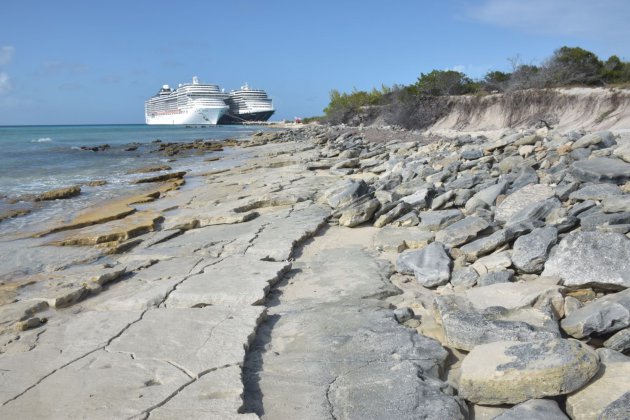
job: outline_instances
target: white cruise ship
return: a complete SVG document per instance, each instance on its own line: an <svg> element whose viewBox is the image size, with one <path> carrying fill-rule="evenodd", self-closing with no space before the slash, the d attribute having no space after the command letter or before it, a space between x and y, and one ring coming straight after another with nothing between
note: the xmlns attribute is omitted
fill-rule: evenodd
<svg viewBox="0 0 630 420"><path fill-rule="evenodd" d="M221 117L227 112L229 108L225 101L228 95L220 91L218 85L200 83L198 78L194 76L191 84L180 84L178 88L173 90L168 85L164 85L156 95L145 101L145 116L146 124L155 125L216 125Z"/></svg>
<svg viewBox="0 0 630 420"><path fill-rule="evenodd" d="M229 111L225 113L219 121L219 124L238 124L251 121L266 121L272 116L275 111L272 101L264 90L251 88L246 84L240 88L242 89L230 91L226 101L229 106Z"/></svg>

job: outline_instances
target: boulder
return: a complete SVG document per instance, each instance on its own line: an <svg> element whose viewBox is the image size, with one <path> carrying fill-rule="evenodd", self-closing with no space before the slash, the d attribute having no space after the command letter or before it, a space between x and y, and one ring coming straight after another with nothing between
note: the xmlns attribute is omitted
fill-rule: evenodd
<svg viewBox="0 0 630 420"><path fill-rule="evenodd" d="M441 242L452 247L464 244L477 237L479 233L487 229L491 225L485 220L475 216L470 216L458 221L439 231L436 235L436 241Z"/></svg>
<svg viewBox="0 0 630 420"><path fill-rule="evenodd" d="M619 195L605 198L602 202L602 210L607 213L626 212L630 212L630 195Z"/></svg>
<svg viewBox="0 0 630 420"><path fill-rule="evenodd" d="M468 354L462 363L459 392L462 397L475 403L492 405L509 404L516 404L530 399L561 395L576 391L586 384L598 372L599 364L597 353L577 340L557 339L527 342L501 341L477 346Z"/></svg>
<svg viewBox="0 0 630 420"><path fill-rule="evenodd" d="M421 250L408 252L401 254L397 261L397 267L398 271L404 274L414 274L417 280L425 287L434 287L445 284L449 281L450 277L452 262L441 243L433 242Z"/></svg>
<svg viewBox="0 0 630 420"><path fill-rule="evenodd" d="M555 193L553 189L546 185L540 184L535 184L531 185L527 185L511 194L504 200L498 206L495 213L495 220L501 223L506 223L522 210L534 203L541 202L549 198L553 197Z"/></svg>
<svg viewBox="0 0 630 420"><path fill-rule="evenodd" d="M612 333L630 326L630 289L627 289L622 292L611 294L587 304L581 308L573 312L560 322L562 329L568 334L576 338L583 338L593 334L599 335Z"/></svg>
<svg viewBox="0 0 630 420"><path fill-rule="evenodd" d="M377 211L380 206L380 202L376 199L363 199L365 200L360 200L344 208L339 210L340 217L339 218L339 225L350 227L354 227L359 225L372 219L373 214Z"/></svg>
<svg viewBox="0 0 630 420"><path fill-rule="evenodd" d="M548 399L533 399L516 405L498 416L494 417L493 420L567 420L569 419L561 410L556 401Z"/></svg>
<svg viewBox="0 0 630 420"><path fill-rule="evenodd" d="M543 228L537 228L527 235L521 236L514 242L512 257L512 263L519 271L527 273L538 273L542 271L551 247L557 242L557 231L555 227L545 227Z"/></svg>
<svg viewBox="0 0 630 420"><path fill-rule="evenodd" d="M444 228L464 218L463 213L457 209L451 209L449 210L426 211L418 213L422 224L418 225L420 229L436 231Z"/></svg>
<svg viewBox="0 0 630 420"><path fill-rule="evenodd" d="M560 336L556 321L547 313L536 308L522 308L508 309L497 305L495 300L492 306L486 307L475 307L473 300L468 298L464 295L458 293L435 297L435 308L437 317L443 328L445 341L448 346L462 350L469 351L482 344L506 340L527 342L537 340L549 340ZM503 283L484 287L479 290L512 283ZM478 288L474 288L467 291L472 291Z"/></svg>
<svg viewBox="0 0 630 420"><path fill-rule="evenodd" d="M366 183L362 181L347 180L329 189L324 192L323 199L333 208L338 208L349 204L356 199L366 193L368 188Z"/></svg>
<svg viewBox="0 0 630 420"><path fill-rule="evenodd" d="M630 328L626 328L616 333L602 344L607 348L620 352L627 352L630 348Z"/></svg>
<svg viewBox="0 0 630 420"><path fill-rule="evenodd" d="M614 155L615 156L625 161L630 163L630 143L625 143L618 146L613 153Z"/></svg>
<svg viewBox="0 0 630 420"><path fill-rule="evenodd" d="M585 182L605 182L614 183L620 185L630 180L630 163L618 159L603 157L590 159L575 162L571 165L571 173L578 179Z"/></svg>
<svg viewBox="0 0 630 420"><path fill-rule="evenodd" d="M622 194L621 189L617 185L611 184L588 184L573 192L569 195L569 199L573 201L602 200L609 197L618 196Z"/></svg>
<svg viewBox="0 0 630 420"><path fill-rule="evenodd" d="M499 195L504 193L507 187L507 182L504 181L483 189L475 194L466 202L465 209L467 214L471 214L478 208L486 208L494 205L496 200Z"/></svg>
<svg viewBox="0 0 630 420"><path fill-rule="evenodd" d="M628 400L628 391L630 387L630 358L620 353L607 349L598 349L597 352L600 358L600 367L598 372L587 385L568 396L566 402L566 410L570 417L575 420L608 419L627 419L629 405L625 404ZM622 416L616 417L612 416L608 417L604 413L625 412Z"/></svg>
<svg viewBox="0 0 630 420"><path fill-rule="evenodd" d="M581 148L587 148L591 146L597 145L603 147L609 147L615 144L614 135L609 131L601 131L587 134L577 140L573 143L572 148L574 150Z"/></svg>
<svg viewBox="0 0 630 420"><path fill-rule="evenodd" d="M620 290L630 287L630 241L625 235L617 233L591 232L572 232L562 239L559 244L551 254L544 267L543 276L559 276L563 281L563 285L576 287L591 286L605 289Z"/></svg>
<svg viewBox="0 0 630 420"><path fill-rule="evenodd" d="M418 190L413 194L402 197L401 200L406 203L415 208L421 209L427 207L429 198L432 189L427 188L423 188Z"/></svg>
<svg viewBox="0 0 630 420"><path fill-rule="evenodd" d="M407 203L401 202L393 208L384 214L383 214L374 222L374 226L379 228L384 226L389 223L399 218L411 210L411 206Z"/></svg>

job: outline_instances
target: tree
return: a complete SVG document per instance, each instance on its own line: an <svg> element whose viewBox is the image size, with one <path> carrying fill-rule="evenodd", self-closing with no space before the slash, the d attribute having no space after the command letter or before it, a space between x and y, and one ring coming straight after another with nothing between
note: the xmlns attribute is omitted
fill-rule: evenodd
<svg viewBox="0 0 630 420"><path fill-rule="evenodd" d="M546 72L548 76L548 83L554 85L561 85L582 84L591 85L600 84L602 80L601 76L603 65L595 54L579 47L570 47L564 46L554 52L552 56L544 66Z"/></svg>
<svg viewBox="0 0 630 420"><path fill-rule="evenodd" d="M422 95L438 96L449 95L457 95L461 94L472 93L478 90L479 86L475 83L463 73L452 70L434 70L427 74L422 73L415 85L417 92Z"/></svg>
<svg viewBox="0 0 630 420"><path fill-rule="evenodd" d="M499 71L489 71L484 77L483 82L485 86L488 91L494 91L496 90L501 91L505 90L512 74Z"/></svg>

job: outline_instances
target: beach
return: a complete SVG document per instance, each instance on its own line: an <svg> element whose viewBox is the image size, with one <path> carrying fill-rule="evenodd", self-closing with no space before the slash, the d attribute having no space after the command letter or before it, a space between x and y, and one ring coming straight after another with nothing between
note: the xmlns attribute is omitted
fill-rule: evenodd
<svg viewBox="0 0 630 420"><path fill-rule="evenodd" d="M630 158L627 137L608 132L568 134L541 129L507 131L493 138L462 133L446 138L390 128L333 127L310 125L289 130L260 132L226 143L188 148L185 142L171 150L185 150L165 169L135 173L124 182L134 186L58 216L2 231L0 286L0 418L170 419L175 418L315 418L443 418L554 418L613 418L628 407L628 295ZM55 202L78 200L74 195Z"/></svg>

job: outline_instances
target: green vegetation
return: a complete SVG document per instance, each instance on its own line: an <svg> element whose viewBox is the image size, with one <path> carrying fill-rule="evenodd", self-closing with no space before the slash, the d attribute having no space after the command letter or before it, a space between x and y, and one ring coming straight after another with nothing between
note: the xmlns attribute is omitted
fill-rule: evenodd
<svg viewBox="0 0 630 420"><path fill-rule="evenodd" d="M451 70L434 70L426 74L422 73L414 84L400 86L375 88L368 92L355 89L349 93L343 93L333 89L330 94L330 103L324 110L325 115L323 121L334 124L343 123L363 123L382 115L388 123L410 128L421 128L443 115L445 109L448 105L446 100L435 101L435 97L446 97L454 95L485 94L500 92L512 92L526 89L577 86L630 86L630 62L624 61L614 55L602 62L594 53L578 47L570 47L564 46L555 51L553 55L539 65L521 63L518 57L511 59L512 73L492 70L479 80L474 80L462 72ZM421 119L417 117L418 112L425 113Z"/></svg>

